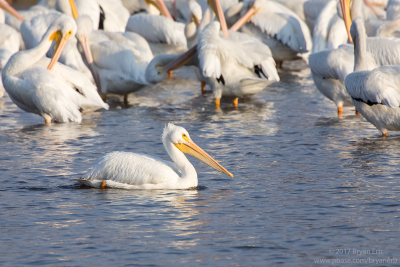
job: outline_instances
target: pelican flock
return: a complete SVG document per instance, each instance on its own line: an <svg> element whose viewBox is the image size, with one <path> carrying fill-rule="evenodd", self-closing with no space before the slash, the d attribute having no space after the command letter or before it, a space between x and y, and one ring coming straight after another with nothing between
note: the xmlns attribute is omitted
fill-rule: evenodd
<svg viewBox="0 0 400 267"><path fill-rule="evenodd" d="M211 90L216 112L226 107L221 98L228 98L236 110L241 104L240 99L254 95L273 86L279 86L280 77L287 61L300 60L308 65L316 88L336 105L339 118L343 115L344 107L351 107L377 128L386 137L389 131L400 131L400 18L399 1L395 0L230 0L175 0L171 1L155 0L67 0L41 1L27 10L17 11L4 0L0 0L0 98L5 94L22 110L41 116L47 124L54 123L82 122L82 113L108 109L109 94L128 103L128 95L163 81L172 71L185 66L192 66L204 94L207 85ZM131 189L182 189L198 186L197 173L183 153L192 155L218 171L233 177L228 171L194 143L185 129L170 123L163 129L162 142L173 163L151 156L124 152L112 152L106 155L87 173L77 181L92 187L103 188L109 187Z"/></svg>

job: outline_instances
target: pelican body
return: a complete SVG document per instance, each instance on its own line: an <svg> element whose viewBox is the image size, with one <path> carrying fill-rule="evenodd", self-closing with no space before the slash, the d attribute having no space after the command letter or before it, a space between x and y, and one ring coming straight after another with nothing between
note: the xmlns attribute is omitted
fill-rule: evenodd
<svg viewBox="0 0 400 267"><path fill-rule="evenodd" d="M162 140L166 150L173 162L165 161L157 157L141 154L125 152L113 152L106 155L88 172L82 178L77 181L89 186L100 188L110 187L111 188L136 189L185 189L198 186L198 181L197 174L195 169L185 156L185 152L197 158L213 168L232 177L234 176L230 173L192 141L187 131L183 128L169 123L163 131Z"/></svg>
<svg viewBox="0 0 400 267"><path fill-rule="evenodd" d="M67 122L71 121L78 122L82 121L81 111L102 108L108 109L108 105L103 102L97 92L97 88L93 85L87 77L79 72L61 64L56 63L70 37L74 36L76 29L76 24L72 17L62 15L51 24L48 30L37 47L27 50L18 52L12 56L2 71L2 79L5 89L14 103L23 110L40 115L49 123L53 120L60 122ZM55 40L55 51L51 60L44 56L51 46Z"/></svg>
<svg viewBox="0 0 400 267"><path fill-rule="evenodd" d="M354 49L352 45L342 45L337 49L325 50L311 55L309 59L309 64L315 84L320 92L335 103L337 107L340 116L343 112L343 106L352 106L353 102L344 83L346 76L353 71L355 58L354 55ZM399 39L382 37L366 38L365 27L363 32L359 32L359 37L358 41L365 44L365 53L363 56L366 63L366 70L371 70L378 67L386 65L400 65L400 43ZM341 2L346 29L348 29L349 41L353 41L349 33L350 29L351 21L348 1L345 5ZM361 12L357 6L361 5L361 1L355 1L353 4L355 16L359 17Z"/></svg>
<svg viewBox="0 0 400 267"><path fill-rule="evenodd" d="M139 90L148 84L145 77L145 73L148 63L153 59L153 55L147 42L144 38L137 34L132 32L126 32L122 33L103 31L94 31L92 25L90 17L83 15L76 19L78 27L77 38L83 51L91 52L93 60L93 68L96 73L92 76L98 76L99 86L102 94L112 93L114 94L125 95Z"/></svg>
<svg viewBox="0 0 400 267"><path fill-rule="evenodd" d="M279 80L279 78L271 52L268 47L254 38L249 37L242 33L229 31L229 38L220 36L220 22L214 21L208 25L199 35L198 54L199 66L203 76L214 92L215 99L219 99L223 96L243 97L255 94L261 91L268 85Z"/></svg>
<svg viewBox="0 0 400 267"><path fill-rule="evenodd" d="M345 86L352 99L353 103L359 112L380 131L384 136L388 135L387 131L400 131L400 66L384 66L368 71L368 63L366 60L366 49L365 40L361 37L364 32L364 26L361 18L357 18L353 23L350 31L352 38L356 40L355 45L355 63L354 72L348 75L345 80Z"/></svg>

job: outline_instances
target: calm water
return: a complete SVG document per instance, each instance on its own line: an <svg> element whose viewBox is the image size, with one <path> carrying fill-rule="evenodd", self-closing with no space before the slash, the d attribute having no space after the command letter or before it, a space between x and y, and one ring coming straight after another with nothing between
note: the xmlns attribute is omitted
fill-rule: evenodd
<svg viewBox="0 0 400 267"><path fill-rule="evenodd" d="M232 108L229 101L222 102L222 111L215 111L212 94L201 95L199 84L190 68L177 71L174 78L156 86L146 88L129 98L130 106L125 106L116 99L112 99L110 110L85 115L82 124L60 124L44 125L41 117L21 111L6 96L0 99L0 206L0 265L105 266L185 266L192 265L215 266L320 266L313 259L379 259L396 258L400 264L399 222L400 176L399 166L400 134L383 139L376 129L361 117L354 115L354 109L345 108L343 119L337 118L335 106L318 92L314 85L308 68L302 62L291 62L280 74L283 81L240 103L238 109ZM168 159L160 139L164 125L170 121L186 128L195 142L235 175L233 179L210 168L189 155L199 174L199 190L154 191L105 190L82 187L72 180L86 171L104 154L111 151L128 151L146 153ZM354 255L355 250L376 250L378 254ZM386 263L374 266L390 266ZM357 264L364 267L372 264Z"/></svg>

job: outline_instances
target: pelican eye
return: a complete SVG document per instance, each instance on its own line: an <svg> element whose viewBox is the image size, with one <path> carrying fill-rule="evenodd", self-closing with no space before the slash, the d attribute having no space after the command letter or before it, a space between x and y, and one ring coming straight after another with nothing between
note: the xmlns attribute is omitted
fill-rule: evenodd
<svg viewBox="0 0 400 267"><path fill-rule="evenodd" d="M189 142L189 140L188 136L184 133L183 132L182 137L185 141Z"/></svg>
<svg viewBox="0 0 400 267"><path fill-rule="evenodd" d="M70 30L66 35L65 37L70 37L72 34L72 30Z"/></svg>

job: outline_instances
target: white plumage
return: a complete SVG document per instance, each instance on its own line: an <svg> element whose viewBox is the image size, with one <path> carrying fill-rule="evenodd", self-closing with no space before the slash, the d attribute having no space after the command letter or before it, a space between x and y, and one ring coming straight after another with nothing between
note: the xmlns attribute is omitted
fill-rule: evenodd
<svg viewBox="0 0 400 267"><path fill-rule="evenodd" d="M253 7L257 10L256 15L252 16L248 23L243 26L240 31L258 39L268 46L271 50L273 56L276 61L288 60L297 58L298 54L307 61L312 48L312 42L310 32L306 24L292 11L281 4L273 1L263 0L257 0L239 4L226 12L227 20L232 24L237 20L239 15L242 16L248 8ZM238 6L243 6L239 10Z"/></svg>
<svg viewBox="0 0 400 267"><path fill-rule="evenodd" d="M193 166L187 159L183 153L188 153L194 156L213 168L232 177L234 176L226 170L193 142L190 137L188 132L183 128L169 123L165 128L162 136L162 140L165 148L173 162L168 162L156 157L142 154L123 152L113 152L106 155L87 173L80 179L76 180L91 187L105 187L131 189L187 189L198 185L197 173Z"/></svg>
<svg viewBox="0 0 400 267"><path fill-rule="evenodd" d="M384 66L368 72L366 57L367 52L365 45L365 38L362 38L364 29L362 19L358 17L353 23L350 31L353 38L357 40L355 47L355 71L347 76L345 80L345 85L348 92L351 96L354 104L359 112L380 131L387 136L387 131L400 131L400 66Z"/></svg>
<svg viewBox="0 0 400 267"><path fill-rule="evenodd" d="M126 27L126 31L134 32L142 36L147 40L154 55L165 53L178 54L187 51L187 41L184 32L185 24L179 22L175 22L163 16L137 14L130 17Z"/></svg>
<svg viewBox="0 0 400 267"><path fill-rule="evenodd" d="M54 68L50 71L46 69L46 65L51 69L49 62L55 62L56 58L51 60L43 57L51 45L54 38L61 38L56 36L60 34L62 36L61 42L65 43L68 39L68 36L73 36L76 31L76 25L73 19L63 15L58 18L49 28L47 32L38 46L29 50L21 51L13 55L3 70L2 75L2 80L5 88L10 97L17 106L26 111L41 115L48 123L53 119L59 122L65 122L72 121L81 122L81 118L80 109L86 110L103 108L108 109L108 105L103 102L97 92L97 88L81 73L60 64L56 64ZM57 49L57 54L62 52Z"/></svg>
<svg viewBox="0 0 400 267"><path fill-rule="evenodd" d="M93 59L93 65L95 70L98 75L100 83L101 91L104 94L110 93L124 95L137 91L147 84L145 73L148 63L153 59L153 55L146 40L138 34L130 32L120 33L104 31L93 31L89 17L84 15L79 17L77 21L78 28L77 37L82 45L85 45L85 40L90 39L90 48Z"/></svg>
<svg viewBox="0 0 400 267"><path fill-rule="evenodd" d="M20 30L23 39L25 44L26 49L30 49L36 47L42 39L44 35L47 31L50 25L58 18L62 15L62 13L55 11L43 15L39 15L30 20L25 20L22 24ZM59 62L64 64L74 69L79 71L87 76L90 80L94 82L92 75L89 69L85 64L80 53L79 52L77 46L77 40L74 35L73 37L71 37L64 50L60 57ZM52 56L53 50L49 50L47 53L48 58Z"/></svg>
<svg viewBox="0 0 400 267"><path fill-rule="evenodd" d="M11 56L19 50L20 44L20 36L18 32L14 29L5 23L5 16L3 11L0 7L0 30L1 34L0 39L0 73L8 61ZM0 99L4 94L4 87L0 78Z"/></svg>
<svg viewBox="0 0 400 267"><path fill-rule="evenodd" d="M321 11L316 20L313 32L313 44L312 53L319 52L326 49L334 49L338 47L343 44L347 44L347 34L345 26L343 20L338 16L337 11L337 0L332 0L327 2L325 6Z"/></svg>
<svg viewBox="0 0 400 267"><path fill-rule="evenodd" d="M268 47L263 44L256 39L237 32L229 31L229 38L220 36L220 26L219 22L215 21L206 26L199 36L198 51L199 67L207 82L213 90L215 98L218 99L222 96L230 96L241 97L258 93L268 85L276 81L279 81L279 77L275 67L275 63Z"/></svg>

